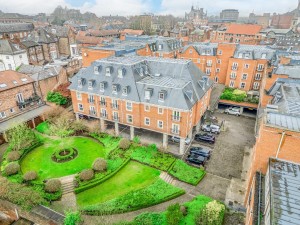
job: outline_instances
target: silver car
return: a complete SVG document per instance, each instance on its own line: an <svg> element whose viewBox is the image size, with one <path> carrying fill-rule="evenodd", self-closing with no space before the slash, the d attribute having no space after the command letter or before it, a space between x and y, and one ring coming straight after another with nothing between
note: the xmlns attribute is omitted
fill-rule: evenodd
<svg viewBox="0 0 300 225"><path fill-rule="evenodd" d="M180 138L175 136L172 136L171 139L171 141L178 143L180 143ZM185 144L187 145L191 143L191 139L187 138L185 140Z"/></svg>
<svg viewBox="0 0 300 225"><path fill-rule="evenodd" d="M228 107L225 111L226 114L234 115L239 116L241 115L240 110L240 108L238 107L230 107L229 109Z"/></svg>
<svg viewBox="0 0 300 225"><path fill-rule="evenodd" d="M203 131L209 132L217 134L221 133L220 132L220 127L216 125L212 124L210 125L203 125L202 128Z"/></svg>

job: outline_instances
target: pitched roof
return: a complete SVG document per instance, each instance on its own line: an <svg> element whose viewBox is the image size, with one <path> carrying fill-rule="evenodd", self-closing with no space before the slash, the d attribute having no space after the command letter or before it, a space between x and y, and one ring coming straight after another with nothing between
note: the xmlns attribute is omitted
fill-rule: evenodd
<svg viewBox="0 0 300 225"><path fill-rule="evenodd" d="M15 44L14 45L11 41L7 40L0 40L0 54L4 54L11 55L24 52L26 51L22 49L20 49L19 45Z"/></svg>
<svg viewBox="0 0 300 225"><path fill-rule="evenodd" d="M34 82L34 80L27 75L11 70L8 70L0 72L0 92L9 89L24 85L25 84L26 84Z"/></svg>
<svg viewBox="0 0 300 225"><path fill-rule="evenodd" d="M9 33L14 32L27 31L31 31L35 28L34 27L32 23L10 23L6 24L4 23L0 23L0 33Z"/></svg>
<svg viewBox="0 0 300 225"><path fill-rule="evenodd" d="M227 24L227 29L225 33L232 34L238 34L251 35L255 35L259 33L262 29L262 26L258 25L248 24L229 24L228 26Z"/></svg>
<svg viewBox="0 0 300 225"><path fill-rule="evenodd" d="M47 32L44 28L40 28L30 33L25 40L39 43L44 43L48 44L49 43L53 43L57 42L57 38L52 34Z"/></svg>
<svg viewBox="0 0 300 225"><path fill-rule="evenodd" d="M126 29L125 29L122 31L120 32L123 33L131 35L143 35L144 33L144 31L142 30Z"/></svg>
<svg viewBox="0 0 300 225"><path fill-rule="evenodd" d="M136 102L142 102L180 109L185 110L190 110L205 94L212 85L212 81L195 66L190 60L172 59L149 57L131 56L129 57L113 57L97 60L89 67L80 70L80 72L72 78L72 83L69 89L85 92L124 99ZM165 93L165 98L163 102L159 98L159 92ZM119 91L116 93L112 93L113 85L117 85ZM128 87L130 91L125 96L121 90ZM145 89L152 93L150 99L146 97ZM124 73L124 79L119 76L119 69L122 69ZM100 83L105 83L105 89L100 92ZM111 75L106 77L106 69L110 67ZM82 87L78 87L78 80L83 80ZM92 90L87 87L90 82L94 85ZM94 71L95 67L98 71L98 75Z"/></svg>
<svg viewBox="0 0 300 225"><path fill-rule="evenodd" d="M82 44L88 44L95 45L100 44L102 43L104 39L100 37L88 36L81 36L77 35L76 38L76 42Z"/></svg>

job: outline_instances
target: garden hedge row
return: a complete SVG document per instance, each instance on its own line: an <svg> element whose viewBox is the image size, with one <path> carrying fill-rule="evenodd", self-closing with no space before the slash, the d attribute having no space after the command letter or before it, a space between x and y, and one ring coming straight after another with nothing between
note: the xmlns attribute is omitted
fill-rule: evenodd
<svg viewBox="0 0 300 225"><path fill-rule="evenodd" d="M173 199L185 194L184 190L167 183L160 179L159 179L151 185L144 188L138 190L132 191L124 195L119 197L100 204L95 205L87 206L81 209L84 214L93 215L103 215L116 214L134 211L139 209L149 207Z"/></svg>
<svg viewBox="0 0 300 225"><path fill-rule="evenodd" d="M130 159L131 158L127 158L120 166L118 169L110 173L105 176L100 178L101 179L95 179L88 183L77 188L75 188L75 193L77 194L94 187L104 182L116 174L121 169L129 163Z"/></svg>

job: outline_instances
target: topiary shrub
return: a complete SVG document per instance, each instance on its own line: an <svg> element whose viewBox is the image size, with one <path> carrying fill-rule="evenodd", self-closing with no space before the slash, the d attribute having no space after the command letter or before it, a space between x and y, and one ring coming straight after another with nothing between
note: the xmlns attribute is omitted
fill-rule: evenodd
<svg viewBox="0 0 300 225"><path fill-rule="evenodd" d="M23 175L23 179L26 181L31 181L36 179L37 177L37 173L34 171L29 171L27 172Z"/></svg>
<svg viewBox="0 0 300 225"><path fill-rule="evenodd" d="M93 166L92 166L94 171L97 171L102 172L106 170L107 168L107 164L106 160L105 160L102 158L98 158L93 162Z"/></svg>
<svg viewBox="0 0 300 225"><path fill-rule="evenodd" d="M61 188L61 183L59 179L51 179L47 181L45 185L45 191L50 193L54 193L60 190Z"/></svg>
<svg viewBox="0 0 300 225"><path fill-rule="evenodd" d="M180 211L182 212L183 216L186 216L187 214L187 207L182 205L180 207Z"/></svg>
<svg viewBox="0 0 300 225"><path fill-rule="evenodd" d="M126 150L130 147L130 143L131 144L129 140L125 138L122 138L119 143L119 148L125 150Z"/></svg>
<svg viewBox="0 0 300 225"><path fill-rule="evenodd" d="M222 225L223 223L224 218L225 206L221 203L220 203L215 200L210 202L209 202L200 212L198 216L196 218L195 224L198 225Z"/></svg>
<svg viewBox="0 0 300 225"><path fill-rule="evenodd" d="M20 165L16 162L12 162L10 163L5 167L4 171L7 176L13 175L16 174L20 171Z"/></svg>
<svg viewBox="0 0 300 225"><path fill-rule="evenodd" d="M10 162L15 161L20 159L21 155L18 151L12 151L10 152L9 152L7 156L7 160Z"/></svg>
<svg viewBox="0 0 300 225"><path fill-rule="evenodd" d="M91 169L86 169L82 171L79 175L80 180L83 181L91 180L94 176L94 171Z"/></svg>

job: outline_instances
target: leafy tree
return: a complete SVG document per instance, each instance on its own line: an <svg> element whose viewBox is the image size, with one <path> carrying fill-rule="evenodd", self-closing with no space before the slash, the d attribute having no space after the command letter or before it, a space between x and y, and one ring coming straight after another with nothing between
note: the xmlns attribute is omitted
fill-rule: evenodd
<svg viewBox="0 0 300 225"><path fill-rule="evenodd" d="M177 202L176 204L170 205L167 209L166 215L167 221L168 224L171 225L178 225L183 217L183 214L181 210L180 211L180 206Z"/></svg>
<svg viewBox="0 0 300 225"><path fill-rule="evenodd" d="M82 222L82 218L81 217L80 212L76 211L77 212L66 212L66 216L64 220L64 225L77 225L81 223Z"/></svg>
<svg viewBox="0 0 300 225"><path fill-rule="evenodd" d="M12 149L17 151L27 147L31 146L32 144L36 139L35 133L28 127L26 123L22 123L20 124L15 126L11 129L8 132L8 139L10 146Z"/></svg>
<svg viewBox="0 0 300 225"><path fill-rule="evenodd" d="M55 103L57 105L65 105L67 102L67 98L63 96L58 92L48 92L47 97L47 101Z"/></svg>

